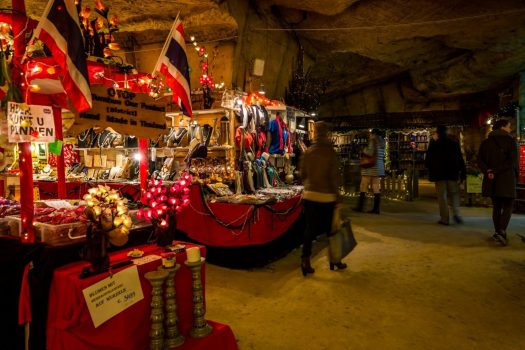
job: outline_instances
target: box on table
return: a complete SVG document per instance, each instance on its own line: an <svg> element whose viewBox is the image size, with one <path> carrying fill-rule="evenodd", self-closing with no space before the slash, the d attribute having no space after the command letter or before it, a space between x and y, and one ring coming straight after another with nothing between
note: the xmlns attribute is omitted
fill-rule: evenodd
<svg viewBox="0 0 525 350"><path fill-rule="evenodd" d="M87 224L83 222L78 222L56 225L45 223L35 222L34 224L36 240L52 245L63 245L86 240L87 228ZM21 221L20 217L11 217L7 216L10 235L20 236L21 225Z"/></svg>

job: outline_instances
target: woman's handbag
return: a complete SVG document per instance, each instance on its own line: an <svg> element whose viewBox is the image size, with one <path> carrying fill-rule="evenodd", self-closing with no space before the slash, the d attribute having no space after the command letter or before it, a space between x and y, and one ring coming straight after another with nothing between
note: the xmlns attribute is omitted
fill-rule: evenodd
<svg viewBox="0 0 525 350"><path fill-rule="evenodd" d="M494 179L489 179L488 175L484 175L482 183L482 196L485 197L492 197L493 195L494 183Z"/></svg>
<svg viewBox="0 0 525 350"><path fill-rule="evenodd" d="M371 168L375 166L376 164L376 157L374 152L374 155L367 155L363 153L360 159L360 167L363 168Z"/></svg>
<svg viewBox="0 0 525 350"><path fill-rule="evenodd" d="M328 250L330 263L339 263L344 258L356 247L357 243L355 239L351 225L351 222L349 218L342 219L341 216L340 209L336 207L334 211L332 226L332 232L329 236L329 248Z"/></svg>

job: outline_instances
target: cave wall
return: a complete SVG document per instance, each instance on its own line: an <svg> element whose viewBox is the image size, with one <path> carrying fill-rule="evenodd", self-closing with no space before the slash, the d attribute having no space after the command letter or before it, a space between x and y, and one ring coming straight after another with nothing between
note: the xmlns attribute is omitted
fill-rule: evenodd
<svg viewBox="0 0 525 350"><path fill-rule="evenodd" d="M231 86L233 66L234 66L233 56L235 44L232 40L204 44L209 55L209 71L216 83L224 82L226 86ZM135 66L138 71L150 73L152 72L162 49L163 43L153 43L155 44L137 45L133 55L130 53L126 54L126 60ZM190 77L191 88L194 89L200 88L199 79L201 75L200 66L200 58L192 43L187 43L186 48L189 67L191 68Z"/></svg>
<svg viewBox="0 0 525 350"><path fill-rule="evenodd" d="M413 90L409 81L405 79L398 79L388 82L364 87L347 95L324 100L318 113L321 118L327 118L343 116L355 116L382 113L400 113L407 112L456 110L461 109L461 100L459 97L439 100L430 100L420 95Z"/></svg>
<svg viewBox="0 0 525 350"><path fill-rule="evenodd" d="M268 8L259 8L256 1L228 0L222 4L224 10L229 12L235 19L238 25L238 36L233 58L234 63L232 79L233 87L248 92L258 90L262 81L268 98L279 99L283 98L294 68L298 51L298 45L292 34L286 31L266 31L257 29L264 28L273 28L282 26ZM263 76L259 77L252 75L255 58L265 60ZM312 61L307 58L307 64Z"/></svg>

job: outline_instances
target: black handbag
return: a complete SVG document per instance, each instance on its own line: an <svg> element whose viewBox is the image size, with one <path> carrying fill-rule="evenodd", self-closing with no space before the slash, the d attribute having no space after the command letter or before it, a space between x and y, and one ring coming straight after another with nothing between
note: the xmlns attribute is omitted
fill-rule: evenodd
<svg viewBox="0 0 525 350"><path fill-rule="evenodd" d="M482 183L482 196L485 197L491 197L493 196L494 188L494 179L489 179L487 175L484 175Z"/></svg>
<svg viewBox="0 0 525 350"><path fill-rule="evenodd" d="M348 218L342 218L340 215L340 208L335 208L332 225L332 233L328 236L329 244L329 248L328 250L330 263L338 263L352 251L357 246L357 242L354 236L350 219Z"/></svg>

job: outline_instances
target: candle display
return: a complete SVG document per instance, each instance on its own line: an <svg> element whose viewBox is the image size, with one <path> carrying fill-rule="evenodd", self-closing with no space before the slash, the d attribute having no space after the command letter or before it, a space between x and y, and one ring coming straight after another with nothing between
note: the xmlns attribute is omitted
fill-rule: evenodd
<svg viewBox="0 0 525 350"><path fill-rule="evenodd" d="M198 247L191 247L186 249L187 257L187 261L190 262L200 262L201 258L200 253L200 248Z"/></svg>
<svg viewBox="0 0 525 350"><path fill-rule="evenodd" d="M164 253L160 256L162 256L162 266L165 268L171 268L175 266L176 262L176 257L174 253Z"/></svg>

